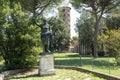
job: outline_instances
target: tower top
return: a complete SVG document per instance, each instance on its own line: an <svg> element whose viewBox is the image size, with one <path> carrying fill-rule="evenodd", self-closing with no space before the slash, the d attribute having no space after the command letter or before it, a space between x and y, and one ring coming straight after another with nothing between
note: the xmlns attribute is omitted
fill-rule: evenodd
<svg viewBox="0 0 120 80"><path fill-rule="evenodd" d="M71 10L71 8L66 6L62 6L64 7L59 7L58 10L60 11L64 9L67 10Z"/></svg>

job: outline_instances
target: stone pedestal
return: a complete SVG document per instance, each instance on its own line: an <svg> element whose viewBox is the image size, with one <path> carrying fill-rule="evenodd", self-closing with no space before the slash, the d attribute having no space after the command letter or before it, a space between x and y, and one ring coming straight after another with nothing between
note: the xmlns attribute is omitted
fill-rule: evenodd
<svg viewBox="0 0 120 80"><path fill-rule="evenodd" d="M2 74L0 74L0 80L4 80L4 75Z"/></svg>
<svg viewBox="0 0 120 80"><path fill-rule="evenodd" d="M55 74L54 65L54 58L53 54L46 54L44 55L40 55L40 61L39 74L40 76L51 75Z"/></svg>

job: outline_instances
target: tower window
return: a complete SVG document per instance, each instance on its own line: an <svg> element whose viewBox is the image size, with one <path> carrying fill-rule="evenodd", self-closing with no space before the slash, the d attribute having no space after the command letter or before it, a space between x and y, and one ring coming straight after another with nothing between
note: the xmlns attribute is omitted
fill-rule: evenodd
<svg viewBox="0 0 120 80"><path fill-rule="evenodd" d="M66 15L64 13L63 18L64 22L66 19Z"/></svg>
<svg viewBox="0 0 120 80"><path fill-rule="evenodd" d="M64 12L65 12L65 9L61 10Z"/></svg>

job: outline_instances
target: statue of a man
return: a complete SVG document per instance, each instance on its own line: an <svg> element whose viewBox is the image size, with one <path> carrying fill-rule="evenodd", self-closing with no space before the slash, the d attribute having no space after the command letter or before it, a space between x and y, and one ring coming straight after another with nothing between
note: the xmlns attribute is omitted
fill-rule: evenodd
<svg viewBox="0 0 120 80"><path fill-rule="evenodd" d="M43 23L41 24L37 24L37 23L35 24L41 28L41 40L43 45L43 49L44 51L42 52L49 54L53 52L51 52L52 38L52 30L51 30L49 25L48 25L46 20L44 19L43 18Z"/></svg>

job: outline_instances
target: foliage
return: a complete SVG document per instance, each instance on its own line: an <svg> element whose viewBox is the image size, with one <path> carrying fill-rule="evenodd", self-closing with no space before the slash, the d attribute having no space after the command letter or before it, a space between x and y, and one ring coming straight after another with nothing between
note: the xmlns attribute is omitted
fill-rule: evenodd
<svg viewBox="0 0 120 80"><path fill-rule="evenodd" d="M88 12L83 12L85 13L81 14L81 16L77 21L76 25L79 35L79 39L80 45L78 46L83 46L81 45L87 46L88 50L90 47L91 51L93 47L93 24L94 18L93 20ZM89 18L88 19L88 17L89 17Z"/></svg>
<svg viewBox="0 0 120 80"><path fill-rule="evenodd" d="M39 29L36 29L36 27L30 24L29 25L29 20L30 14L25 14L22 10L20 3L11 2L7 1L6 3L5 1L0 10L1 15L0 16L0 51L5 61L5 65L7 69L12 69L21 68L30 67L36 64L38 57L37 57L39 53L40 49L39 38Z"/></svg>
<svg viewBox="0 0 120 80"><path fill-rule="evenodd" d="M78 41L79 40L78 36L73 36L71 40L71 44L72 46L76 44L75 43L74 41ZM77 46L78 46L78 45L77 44Z"/></svg>
<svg viewBox="0 0 120 80"><path fill-rule="evenodd" d="M93 38L94 50L94 57L97 57L97 53L98 49L97 48L98 44L98 40L97 40L99 28L99 24L101 20L102 16L110 10L114 8L120 4L120 1L116 0L71 0L72 5L76 8L76 10L80 12L84 10L88 11L92 13L92 16L93 14L95 18L94 29L94 38L93 36L94 40Z"/></svg>
<svg viewBox="0 0 120 80"><path fill-rule="evenodd" d="M70 1L74 7L75 7L78 12L81 10L80 7L81 9L82 7L82 10L91 11L94 15L95 14L100 15L98 14L102 12L105 13L110 10L116 7L120 4L120 1L116 0L70 0ZM88 10L88 8L89 8L89 9ZM93 12L94 12L95 13L93 13ZM97 12L97 13L96 14L96 12Z"/></svg>
<svg viewBox="0 0 120 80"><path fill-rule="evenodd" d="M63 50L68 49L70 41L70 38L69 33L67 29L66 24L61 20L53 17L49 19L49 23L51 26L53 33L53 44L54 50L61 51L65 51Z"/></svg>
<svg viewBox="0 0 120 80"><path fill-rule="evenodd" d="M78 36L74 36L73 35L72 40L78 40Z"/></svg>
<svg viewBox="0 0 120 80"><path fill-rule="evenodd" d="M106 24L109 30L114 29L119 29L120 27L120 22L119 24L120 20L120 16L116 16L115 18L114 16L106 20Z"/></svg>
<svg viewBox="0 0 120 80"><path fill-rule="evenodd" d="M41 15L43 12L44 11L46 10L47 7L47 10L50 10L51 8L52 7L59 4L59 3L63 1L61 0L56 0L58 1L54 0L16 0L19 1L21 4L23 9L31 12L31 13Z"/></svg>
<svg viewBox="0 0 120 80"><path fill-rule="evenodd" d="M116 59L116 61L119 65L120 63L120 61L119 63L120 59L119 60L120 56L119 53L120 55L119 50L119 43L116 41L119 41L119 37L120 33L119 35L120 23L119 24L120 18L119 20L120 16L118 15L119 11L115 11L112 16L113 17L108 18L106 21L106 25L108 29L107 34L105 31L104 35L102 35L98 38L100 38L100 42L103 42L107 47L110 54L110 56L114 56ZM102 38L104 39L101 39Z"/></svg>
<svg viewBox="0 0 120 80"><path fill-rule="evenodd" d="M103 35L98 37L101 42L102 43L106 45L107 49L108 49L110 54L114 54L114 56L118 65L120 65L120 29L116 30L111 30L107 31L107 33Z"/></svg>

